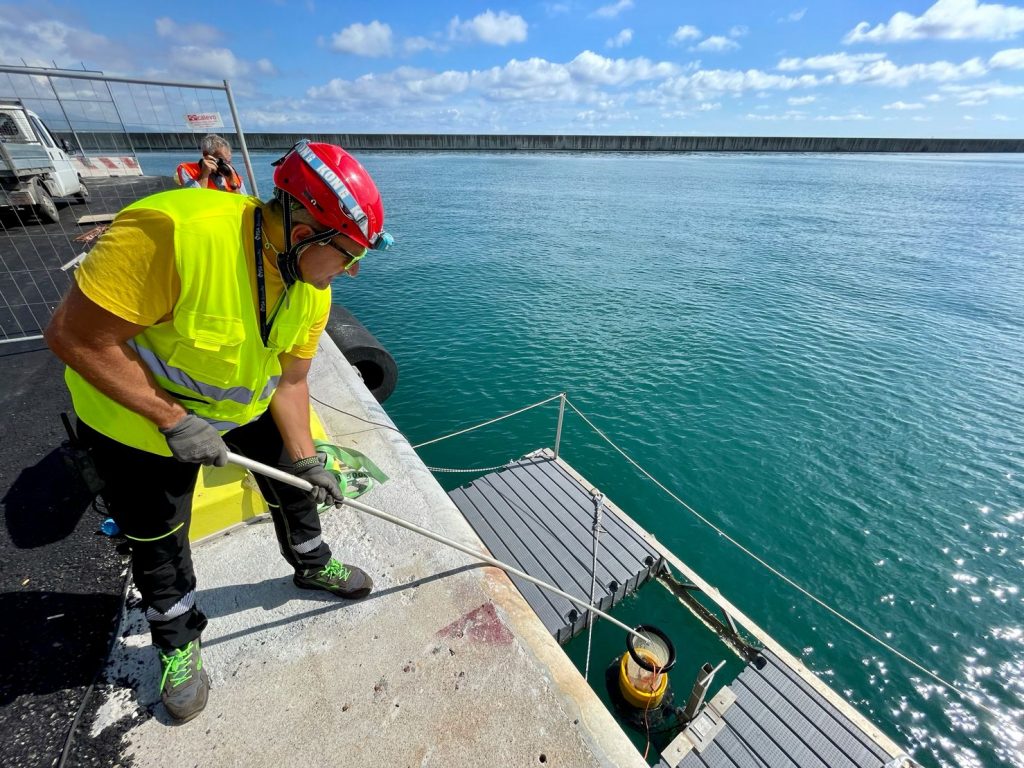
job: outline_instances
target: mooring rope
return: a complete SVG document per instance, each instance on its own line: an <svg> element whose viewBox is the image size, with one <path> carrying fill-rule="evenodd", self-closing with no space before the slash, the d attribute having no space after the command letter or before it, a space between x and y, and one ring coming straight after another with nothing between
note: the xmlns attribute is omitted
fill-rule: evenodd
<svg viewBox="0 0 1024 768"><path fill-rule="evenodd" d="M479 424L412 446L414 450L463 434L473 431L541 406L546 404L561 397L560 393L541 401L517 410Z"/></svg>
<svg viewBox="0 0 1024 768"><path fill-rule="evenodd" d="M426 468L431 472L450 473L478 473L495 471L507 468L511 461L504 464L491 467L479 468L451 468L427 466Z"/></svg>
<svg viewBox="0 0 1024 768"><path fill-rule="evenodd" d="M843 614L816 596L771 565L690 506L640 465L613 441L566 397L566 404L628 462L684 508L729 542L795 589L868 638L872 640L940 684L956 693L982 710L1004 722L1013 722L1014 718L988 707L971 694L936 674Z"/></svg>

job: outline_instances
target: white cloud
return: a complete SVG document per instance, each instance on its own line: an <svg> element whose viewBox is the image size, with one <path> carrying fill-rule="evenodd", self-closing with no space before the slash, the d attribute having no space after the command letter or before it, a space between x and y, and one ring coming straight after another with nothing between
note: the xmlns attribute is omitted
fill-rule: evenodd
<svg viewBox="0 0 1024 768"><path fill-rule="evenodd" d="M964 121L972 122L976 119L973 116L969 115L964 115L963 118Z"/></svg>
<svg viewBox="0 0 1024 768"><path fill-rule="evenodd" d="M425 37L420 36L408 37L402 41L402 49L407 54L414 54L425 50L438 51L446 51L447 47L435 41Z"/></svg>
<svg viewBox="0 0 1024 768"><path fill-rule="evenodd" d="M742 25L736 25L731 27L728 33L730 37L741 37L747 35L749 32L749 27Z"/></svg>
<svg viewBox="0 0 1024 768"><path fill-rule="evenodd" d="M872 119L871 117L860 113L852 113L845 115L834 115L816 116L814 119L818 121L837 122L854 121L867 121Z"/></svg>
<svg viewBox="0 0 1024 768"><path fill-rule="evenodd" d="M602 18L614 18L624 11L631 9L634 5L634 0L617 0L617 2L608 5L602 6L593 12L592 16Z"/></svg>
<svg viewBox="0 0 1024 768"><path fill-rule="evenodd" d="M893 15L887 23L880 23L873 27L867 22L861 22L844 37L844 43L871 42L875 43L925 39L975 39L998 40L1011 38L1024 29L1024 8L997 4L980 3L976 0L938 0L919 17L901 11Z"/></svg>
<svg viewBox="0 0 1024 768"><path fill-rule="evenodd" d="M694 47L693 50L715 52L722 52L739 48L739 44L733 40L724 36L709 36Z"/></svg>
<svg viewBox="0 0 1024 768"><path fill-rule="evenodd" d="M545 12L550 16L554 16L566 14L570 11L570 4L565 2L555 2L553 3L544 3Z"/></svg>
<svg viewBox="0 0 1024 768"><path fill-rule="evenodd" d="M54 60L65 66L77 66L80 60L105 61L108 67L112 63L110 53L120 49L110 39L87 30L74 27L57 20L35 20L25 13L7 6L0 17L0 61L20 63L23 58L30 66L52 66ZM122 68L128 63L119 58L115 64Z"/></svg>
<svg viewBox="0 0 1024 768"><path fill-rule="evenodd" d="M924 109L925 104L917 103L909 103L899 100L882 106L884 110L895 110L899 111L916 110Z"/></svg>
<svg viewBox="0 0 1024 768"><path fill-rule="evenodd" d="M606 46L612 48L619 48L623 47L631 42L633 37L633 30L628 28L622 30L615 36L606 40Z"/></svg>
<svg viewBox="0 0 1024 768"><path fill-rule="evenodd" d="M982 76L987 73L987 68L979 58L972 58L958 65L944 61L908 65L900 67L887 60L877 62L864 66L853 72L836 72L838 80L845 84L863 82L891 86L904 86L921 81L948 82Z"/></svg>
<svg viewBox="0 0 1024 768"><path fill-rule="evenodd" d="M761 115L753 113L749 113L745 115L745 119L757 121L800 121L806 119L806 113L796 110L790 110L781 114L767 114Z"/></svg>
<svg viewBox="0 0 1024 768"><path fill-rule="evenodd" d="M266 58L261 58L255 62L255 67L260 74L267 75L277 75L277 70L273 62Z"/></svg>
<svg viewBox="0 0 1024 768"><path fill-rule="evenodd" d="M783 23L789 23L800 22L806 13L806 7L792 12L785 16L778 19L778 22Z"/></svg>
<svg viewBox="0 0 1024 768"><path fill-rule="evenodd" d="M997 113L992 115L992 119L996 121L1003 122L1009 122L1015 119L1006 115Z"/></svg>
<svg viewBox="0 0 1024 768"><path fill-rule="evenodd" d="M638 100L663 102L667 99L692 98L698 100L706 100L724 93L739 94L750 91L789 90L799 87L809 87L820 84L818 78L813 75L802 75L798 77L770 74L756 69L744 70L700 70L691 74L679 75L668 79L653 92L638 95Z"/></svg>
<svg viewBox="0 0 1024 768"><path fill-rule="evenodd" d="M958 105L975 106L987 104L990 99L997 98L1014 98L1024 96L1024 86L1015 86L1005 85L997 82L972 86L944 85L941 89L959 100Z"/></svg>
<svg viewBox="0 0 1024 768"><path fill-rule="evenodd" d="M368 74L353 80L334 79L323 85L310 88L306 93L309 98L334 100L347 107L366 108L375 104L394 106L448 101L455 96L470 92L492 102L541 102L588 103L607 109L620 106L622 99L600 91L602 87L620 88L640 81L663 80L680 72L679 66L668 62L653 62L645 58L612 59L585 50L569 63L558 63L539 58L516 60L484 70L434 72L410 67L400 67L388 73Z"/></svg>
<svg viewBox="0 0 1024 768"><path fill-rule="evenodd" d="M994 69L1001 69L1005 68L1012 69L1024 69L1024 48L1017 48L1000 51L993 55L989 60L989 66Z"/></svg>
<svg viewBox="0 0 1024 768"><path fill-rule="evenodd" d="M933 119L929 116L915 115L911 117L911 121L918 122L929 122Z"/></svg>
<svg viewBox="0 0 1024 768"><path fill-rule="evenodd" d="M216 28L210 25L198 23L179 24L168 17L160 17L155 20L155 28L158 36L172 39L176 43L182 45L201 45L213 43L221 39L221 32Z"/></svg>
<svg viewBox="0 0 1024 768"><path fill-rule="evenodd" d="M698 107L698 111L705 112L717 110L721 108L721 102L702 102Z"/></svg>
<svg viewBox="0 0 1024 768"><path fill-rule="evenodd" d="M812 103L816 100L816 96L808 95L809 96L795 97L791 97L787 99L787 103L792 106L803 106Z"/></svg>
<svg viewBox="0 0 1024 768"><path fill-rule="evenodd" d="M677 28L671 37L669 42L678 43L698 38L702 35L701 31L696 27L692 25L684 25Z"/></svg>
<svg viewBox="0 0 1024 768"><path fill-rule="evenodd" d="M777 68L783 71L795 71L807 69L814 70L843 70L857 67L865 63L879 61L886 58L886 54L878 53L850 54L843 52L825 55L821 55L803 59L799 58L787 58L780 61Z"/></svg>
<svg viewBox="0 0 1024 768"><path fill-rule="evenodd" d="M462 22L457 15L450 22L448 26L450 39L504 46L510 43L520 43L526 41L528 26L526 22L521 16L502 11L496 14L489 9L470 20Z"/></svg>
<svg viewBox="0 0 1024 768"><path fill-rule="evenodd" d="M924 100L933 103L935 103L943 101L943 97L938 94L931 94L924 97Z"/></svg>
<svg viewBox="0 0 1024 768"><path fill-rule="evenodd" d="M921 81L949 82L983 76L988 72L988 67L981 59L976 57L957 64L945 61L898 66L886 58L884 54L852 54L839 53L802 59L794 58L781 60L777 68L783 71L824 70L832 72L823 81L848 85L858 83L867 83L890 86L904 86Z"/></svg>
<svg viewBox="0 0 1024 768"><path fill-rule="evenodd" d="M229 49L190 45L174 47L170 50L169 61L172 70L193 73L197 75L219 79L232 79L241 77L249 73L251 68L248 62L240 59Z"/></svg>
<svg viewBox="0 0 1024 768"><path fill-rule="evenodd" d="M677 65L666 62L654 63L645 58L623 59L610 59L590 51L584 51L564 67L579 83L620 86L646 80L663 79L679 72Z"/></svg>
<svg viewBox="0 0 1024 768"><path fill-rule="evenodd" d="M392 30L388 24L375 20L367 24L355 23L332 35L330 45L331 50L360 56L371 57L390 56L392 51Z"/></svg>

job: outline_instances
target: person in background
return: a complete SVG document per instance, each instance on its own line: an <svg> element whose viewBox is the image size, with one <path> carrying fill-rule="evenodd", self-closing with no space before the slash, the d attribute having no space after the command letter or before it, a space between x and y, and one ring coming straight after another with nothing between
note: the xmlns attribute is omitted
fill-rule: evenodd
<svg viewBox="0 0 1024 768"><path fill-rule="evenodd" d="M176 180L183 188L207 188L247 195L244 182L231 165L232 154L231 147L225 139L215 134L209 134L201 140L202 158L197 162L186 162L179 164L176 170Z"/></svg>
<svg viewBox="0 0 1024 768"><path fill-rule="evenodd" d="M341 147L302 140L275 164L273 201L200 189L185 195L176 189L150 196L123 209L75 273L75 280L44 334L49 347L67 364L65 377L78 419L78 436L89 449L101 477L110 513L131 545L133 578L143 598L153 642L161 662L161 698L170 716L182 722L195 717L206 705L210 681L200 656L200 636L208 621L196 603L196 581L188 539L194 489L201 464L225 466L229 450L283 469L313 484L310 493L259 475L255 478L269 506L281 553L294 571L294 585L354 600L368 595L372 578L357 567L340 562L322 538L318 504L342 502L342 491L312 443L307 375L330 311L332 279L345 273L354 277L368 249L386 250L394 241L383 229L385 208L371 176Z"/></svg>

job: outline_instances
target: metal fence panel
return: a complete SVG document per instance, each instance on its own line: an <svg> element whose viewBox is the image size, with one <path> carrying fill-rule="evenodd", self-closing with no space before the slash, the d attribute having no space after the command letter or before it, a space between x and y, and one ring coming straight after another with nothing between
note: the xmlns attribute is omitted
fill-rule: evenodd
<svg viewBox="0 0 1024 768"><path fill-rule="evenodd" d="M198 160L200 139L208 132L223 135L241 155L246 169L238 168L251 194L258 194L229 84L187 84L106 76L96 72L0 66L0 343L40 337L70 283L75 265L85 256L119 210L144 196L175 186L171 177L142 177L131 135L179 133L194 128L194 146L178 148L182 161ZM42 125L17 110L16 103L38 116ZM189 116L206 115L208 119L189 122ZM28 136L18 126L27 126ZM34 158L32 168L25 159Z"/></svg>

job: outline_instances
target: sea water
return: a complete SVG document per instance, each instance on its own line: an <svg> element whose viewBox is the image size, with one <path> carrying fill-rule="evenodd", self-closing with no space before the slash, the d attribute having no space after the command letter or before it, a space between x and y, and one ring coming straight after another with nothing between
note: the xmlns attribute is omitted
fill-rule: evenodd
<svg viewBox="0 0 1024 768"><path fill-rule="evenodd" d="M1024 443L1024 161L1014 156L628 155L362 153L383 194L396 248L367 256L357 280L339 279L333 292L396 357L401 375L387 412L414 445L563 392L624 451L737 543L872 634L1015 722L1000 721L945 688L781 579L641 476L571 411L566 416L561 453L572 465L926 766L1024 766ZM429 466L461 469L494 466L555 441L556 403L420 451ZM690 639L691 623L668 593L653 585L615 611L626 621L658 624L675 639L680 659L672 678L684 699L699 665L728 657L722 645ZM599 621L593 645L590 680L600 689L605 666L624 649L624 633ZM269 194L272 154L254 156L261 193ZM146 173L170 173L179 157L143 156ZM586 654L585 636L567 648L582 670ZM437 475L447 489L472 479L472 473Z"/></svg>

